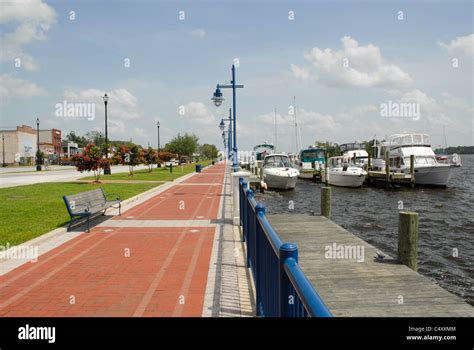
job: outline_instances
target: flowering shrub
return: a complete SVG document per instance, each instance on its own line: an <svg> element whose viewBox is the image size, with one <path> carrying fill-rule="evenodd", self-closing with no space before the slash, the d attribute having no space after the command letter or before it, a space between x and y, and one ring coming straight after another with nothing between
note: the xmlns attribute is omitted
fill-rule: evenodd
<svg viewBox="0 0 474 350"><path fill-rule="evenodd" d="M91 172L91 170L94 174L95 181L98 182L100 178L101 170L105 168L107 164L107 159L103 158L100 148L92 144L88 144L84 149L82 153L73 156L72 159L78 171L82 172L86 171Z"/></svg>
<svg viewBox="0 0 474 350"><path fill-rule="evenodd" d="M140 157L143 162L143 163L147 165L149 169L149 172L152 172L152 166L158 162L158 157L156 152L153 148L149 147L149 148L145 150L146 149L141 150L141 152Z"/></svg>
<svg viewBox="0 0 474 350"><path fill-rule="evenodd" d="M170 161L171 159L179 157L178 156L178 155L173 153L164 151L161 151L157 153L158 159L164 162Z"/></svg>

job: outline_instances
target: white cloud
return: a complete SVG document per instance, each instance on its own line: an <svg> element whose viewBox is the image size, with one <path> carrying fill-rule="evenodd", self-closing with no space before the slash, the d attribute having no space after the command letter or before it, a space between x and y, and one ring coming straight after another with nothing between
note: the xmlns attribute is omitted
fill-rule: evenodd
<svg viewBox="0 0 474 350"><path fill-rule="evenodd" d="M308 67L302 67L292 64L291 68L295 77L308 80L311 77L328 86L355 87L380 87L389 88L406 85L412 82L411 77L399 67L394 64L387 62L382 56L379 47L371 44L364 46L360 46L356 40L348 36L341 38L342 50L334 51L329 48L322 50L316 46L303 56L311 65Z"/></svg>
<svg viewBox="0 0 474 350"><path fill-rule="evenodd" d="M189 120L203 125L217 125L216 119L213 114L209 111L204 103L200 102L196 102L192 101L184 105L184 117L189 118Z"/></svg>
<svg viewBox="0 0 474 350"><path fill-rule="evenodd" d="M1 34L0 39L2 43L2 48L0 56L0 61L11 61L13 67L13 61L18 58L21 59L21 67L27 70L36 70L38 66L34 58L29 54L24 51L24 47L34 41L46 40L46 35L50 28L56 22L56 13L52 7L44 3L40 0L17 0L2 2L0 16L0 24L11 24L16 27L10 32Z"/></svg>
<svg viewBox="0 0 474 350"><path fill-rule="evenodd" d="M17 78L13 75L9 74L2 74L0 77L0 96L8 98L14 97L18 97L25 98L29 97L46 95L46 91L42 88L35 84L29 81Z"/></svg>
<svg viewBox="0 0 474 350"><path fill-rule="evenodd" d="M296 78L304 80L312 80L312 78L311 73L309 69L302 68L294 64L291 64L290 66L293 74Z"/></svg>
<svg viewBox="0 0 474 350"><path fill-rule="evenodd" d="M198 29L195 29L190 32L191 36L197 37L200 38L204 38L206 35L207 34L205 30L201 28L196 28Z"/></svg>
<svg viewBox="0 0 474 350"><path fill-rule="evenodd" d="M438 43L441 47L445 49L452 55L459 55L457 54L464 55L470 57L474 57L474 33L464 36L457 37L448 44L441 42Z"/></svg>
<svg viewBox="0 0 474 350"><path fill-rule="evenodd" d="M137 108L137 98L126 89L116 89L106 92L109 98L108 103L108 115L111 120L116 119L121 119L126 120L139 118L140 114ZM77 91L71 90L65 90L63 95L65 100L71 103L96 103L96 108L103 109L103 99L104 91L96 89L88 89L86 90Z"/></svg>

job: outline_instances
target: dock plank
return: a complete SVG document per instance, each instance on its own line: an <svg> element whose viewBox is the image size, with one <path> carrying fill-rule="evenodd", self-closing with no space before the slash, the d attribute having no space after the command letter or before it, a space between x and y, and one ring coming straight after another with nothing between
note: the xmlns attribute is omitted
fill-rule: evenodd
<svg viewBox="0 0 474 350"><path fill-rule="evenodd" d="M363 316L410 317L474 317L474 307L437 285L432 281L407 267L396 262L394 258L369 244L325 217L299 214L275 214L268 216L269 221L283 241L297 244L299 251L299 263L302 269L334 316L357 317ZM362 259L336 259L326 258L326 246L334 247L334 243L337 247L350 246L360 249ZM379 262L374 259L378 250L385 255L384 262Z"/></svg>

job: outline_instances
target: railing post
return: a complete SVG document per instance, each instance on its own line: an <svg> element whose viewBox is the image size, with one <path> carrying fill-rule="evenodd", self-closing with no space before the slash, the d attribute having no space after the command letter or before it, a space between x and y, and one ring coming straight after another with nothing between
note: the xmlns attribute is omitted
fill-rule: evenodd
<svg viewBox="0 0 474 350"><path fill-rule="evenodd" d="M252 238L255 234L255 229L252 224L254 218L253 217L253 213L252 204L250 204L250 199L253 198L253 192L250 188L247 190L245 190L245 205L244 209L245 213L245 230L247 233L245 236L245 242L247 242L247 267L249 267L248 255L249 247L249 241L252 242L253 238Z"/></svg>
<svg viewBox="0 0 474 350"><path fill-rule="evenodd" d="M331 219L331 187L321 187L321 215L329 219Z"/></svg>
<svg viewBox="0 0 474 350"><path fill-rule="evenodd" d="M248 253L248 259L250 254L253 254L253 266L255 279L256 299L256 312L257 316L262 316L260 313L260 308L262 296L262 290L261 292L262 284L262 277L260 268L261 240L262 238L258 229L259 223L258 218L265 216L266 209L261 203L257 203L255 210L255 222L253 240L253 251Z"/></svg>
<svg viewBox="0 0 474 350"><path fill-rule="evenodd" d="M417 272L417 259L418 237L418 214L414 212L399 212L398 244L398 261L407 266Z"/></svg>
<svg viewBox="0 0 474 350"><path fill-rule="evenodd" d="M280 246L279 252L279 317L291 317L294 310L296 300L294 290L284 268L284 264L286 259L292 258L298 263L298 249L296 245L292 243L285 243Z"/></svg>
<svg viewBox="0 0 474 350"><path fill-rule="evenodd" d="M242 227L243 223L243 213L242 215L243 203L244 195L243 190L243 186L244 182L242 177L240 177L239 180L239 208L240 224Z"/></svg>

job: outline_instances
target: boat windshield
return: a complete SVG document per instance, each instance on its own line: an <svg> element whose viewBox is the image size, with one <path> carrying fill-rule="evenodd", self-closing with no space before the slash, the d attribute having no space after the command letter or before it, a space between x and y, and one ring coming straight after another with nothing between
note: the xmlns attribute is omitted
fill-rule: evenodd
<svg viewBox="0 0 474 350"><path fill-rule="evenodd" d="M306 150L301 152L301 161L304 162L310 162L324 160L324 152L323 150L319 150L316 149L312 150Z"/></svg>
<svg viewBox="0 0 474 350"><path fill-rule="evenodd" d="M264 167L291 167L291 164L287 156L270 156L265 159Z"/></svg>
<svg viewBox="0 0 474 350"><path fill-rule="evenodd" d="M416 156L415 159L415 166L434 166L438 163L437 162L434 156ZM404 161L405 163L405 165L409 166L410 164L410 157L405 157Z"/></svg>

